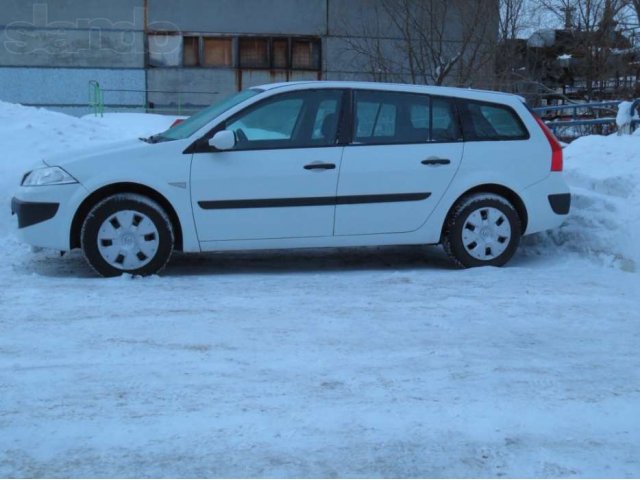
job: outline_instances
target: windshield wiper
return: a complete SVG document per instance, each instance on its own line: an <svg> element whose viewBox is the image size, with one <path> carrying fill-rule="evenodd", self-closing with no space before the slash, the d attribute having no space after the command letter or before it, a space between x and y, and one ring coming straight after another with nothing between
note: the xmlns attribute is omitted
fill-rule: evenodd
<svg viewBox="0 0 640 480"><path fill-rule="evenodd" d="M163 137L162 134L157 134L146 138L142 137L139 138L140 140L150 144L155 144L167 140L166 137Z"/></svg>

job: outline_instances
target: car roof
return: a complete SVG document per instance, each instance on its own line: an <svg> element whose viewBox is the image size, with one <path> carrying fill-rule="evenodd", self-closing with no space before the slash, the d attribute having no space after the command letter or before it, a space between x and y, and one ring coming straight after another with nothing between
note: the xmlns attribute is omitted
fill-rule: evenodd
<svg viewBox="0 0 640 480"><path fill-rule="evenodd" d="M297 81L293 82L286 82L266 84L254 87L267 91L276 90L276 89L285 91L292 90L298 90L310 88L344 88L383 91L390 91L427 94L437 96L445 96L480 100L513 101L525 102L525 99L519 96L507 93L493 91L465 88L407 84L368 82L338 81Z"/></svg>

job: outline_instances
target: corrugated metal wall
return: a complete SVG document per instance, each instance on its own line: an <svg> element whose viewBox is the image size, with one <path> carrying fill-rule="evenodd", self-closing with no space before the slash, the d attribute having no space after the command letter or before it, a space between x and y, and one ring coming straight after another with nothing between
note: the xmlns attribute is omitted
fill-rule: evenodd
<svg viewBox="0 0 640 480"><path fill-rule="evenodd" d="M384 37L383 44L394 55L399 36L390 23L385 24L376 16L378 0L182 0L178 2L161 0L5 0L0 15L0 100L47 106L76 113L88 113L88 80L97 80L104 89L107 109L141 110L150 107L157 111L188 111L209 104L219 97L239 89L275 81L327 79L372 80L366 59L350 50L348 36L361 33L361 27L376 26L367 32ZM248 37L269 41L270 61L260 68L241 66L239 45ZM296 42L306 42L319 57L319 62L300 67L296 63L301 57L291 50ZM227 50L215 53L207 50L216 42L205 42L208 37L218 37ZM282 58L288 48L288 60Z"/></svg>

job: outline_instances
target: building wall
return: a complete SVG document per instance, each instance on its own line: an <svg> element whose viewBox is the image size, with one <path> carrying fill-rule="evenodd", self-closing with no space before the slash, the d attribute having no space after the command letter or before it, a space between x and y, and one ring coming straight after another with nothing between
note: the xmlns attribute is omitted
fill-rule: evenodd
<svg viewBox="0 0 640 480"><path fill-rule="evenodd" d="M60 0L48 1L3 0L0 12L0 99L31 105L42 105L74 113L86 113L88 101L88 81L94 80L111 89L144 91L146 87L144 52L144 0ZM144 108L144 94L131 92L106 93L106 99L119 107Z"/></svg>
<svg viewBox="0 0 640 480"><path fill-rule="evenodd" d="M185 32L244 33L251 34L312 35L321 36L326 34L327 0L180 0L178 9L175 3L164 0L148 0L149 12L148 16L150 29L171 29Z"/></svg>
<svg viewBox="0 0 640 480"><path fill-rule="evenodd" d="M406 57L405 36L390 18L382 0L328 0L328 20L326 40L325 77L329 79L348 80L356 79L381 80L371 63L371 58L357 52L366 46L379 48L386 59L391 59L391 71L386 76L390 82L410 82L411 78L407 74L409 67ZM431 18L434 28L443 32L443 51L450 49L456 51L460 49L460 40L469 28L476 28L484 34L483 41L490 49L497 39L499 19L498 0L473 0L470 6L467 0L447 0L446 11L441 12L443 18ZM492 75L493 61L489 61L487 66L477 72L477 82L483 85L488 83L482 79ZM452 76L449 84L456 84L456 79Z"/></svg>
<svg viewBox="0 0 640 480"><path fill-rule="evenodd" d="M240 58L241 40L251 38L290 41L309 38L319 42L327 27L327 0L183 0L178 10L166 1L158 0L148 0L148 32L151 37L158 38L161 45L166 43L167 49L164 53L166 65L156 65L148 69L149 100L156 110L194 109L211 102L234 91L265 83L292 80L315 80L322 77L322 65L318 64L318 70L243 66ZM213 36L228 39L232 52L230 65L178 68L176 62L180 64L184 37L196 37L200 39L200 62L204 56L204 38ZM155 52L155 42L150 41L150 51ZM179 98L172 92L177 90L184 92ZM171 34L178 34L176 39L171 38Z"/></svg>
<svg viewBox="0 0 640 480"><path fill-rule="evenodd" d="M329 79L373 80L371 65L367 58L355 52L349 40L350 35L376 40L391 57L398 57L401 35L387 18L379 14L381 0L180 0L4 0L0 14L0 100L39 105L80 113L88 111L88 84L90 80L98 81L104 90L105 104L108 109L143 109L149 107L158 112L179 110L185 114L236 90L274 81ZM243 64L248 41L269 44L271 64L258 67ZM218 37L226 46L215 55L224 56L224 62L213 65L206 60L211 51L208 37ZM288 54L287 66L276 65L276 42ZM454 36L460 28L460 21L448 20L447 29ZM193 54L198 57L197 64L187 64L186 57ZM391 80L406 81L398 72ZM294 65L304 57L306 63Z"/></svg>

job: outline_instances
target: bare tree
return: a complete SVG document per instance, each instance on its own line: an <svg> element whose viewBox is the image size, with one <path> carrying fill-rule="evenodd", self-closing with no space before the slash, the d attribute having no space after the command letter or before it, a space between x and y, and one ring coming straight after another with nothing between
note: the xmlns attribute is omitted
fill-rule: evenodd
<svg viewBox="0 0 640 480"><path fill-rule="evenodd" d="M587 96L592 97L595 87L602 87L604 83L612 74L610 66L611 55L619 38L616 31L619 16L627 5L628 0L538 0L540 7L565 22L565 28L574 30L579 38L579 48L577 52L583 63L582 74L585 80Z"/></svg>
<svg viewBox="0 0 640 480"><path fill-rule="evenodd" d="M376 5L375 24L367 23L348 29L357 34L347 37L348 50L365 59L375 81L392 79L413 83L441 85L445 83L463 85L473 84L484 67L492 68L491 61L495 52L496 32L497 25L492 20L498 17L495 11L495 0L379 0Z"/></svg>
<svg viewBox="0 0 640 480"><path fill-rule="evenodd" d="M640 66L638 62L638 58L640 55L640 0L628 0L628 7L632 14L632 20L631 22L632 26L631 30L632 34L632 44L635 49L635 71L632 72L631 79L635 80L635 87L631 93L633 96L638 97L640 94Z"/></svg>
<svg viewBox="0 0 640 480"><path fill-rule="evenodd" d="M527 13L526 8L527 4L526 0L500 0L499 36L500 41L511 40L517 39L527 25L526 26Z"/></svg>
<svg viewBox="0 0 640 480"><path fill-rule="evenodd" d="M636 27L640 26L640 0L627 0L628 7L631 9L635 17L635 25Z"/></svg>
<svg viewBox="0 0 640 480"><path fill-rule="evenodd" d="M526 28L530 28L529 2L525 0L500 0L499 37L496 59L496 85L497 89L510 90L514 89L516 84L523 80L525 57L526 44L520 37Z"/></svg>
<svg viewBox="0 0 640 480"><path fill-rule="evenodd" d="M640 2L640 0L537 0L540 8L545 10L564 22L567 28L571 27L581 31L590 32L595 32L599 30L605 30L608 28L615 27L616 18L623 10L627 5L629 1L636 2Z"/></svg>

